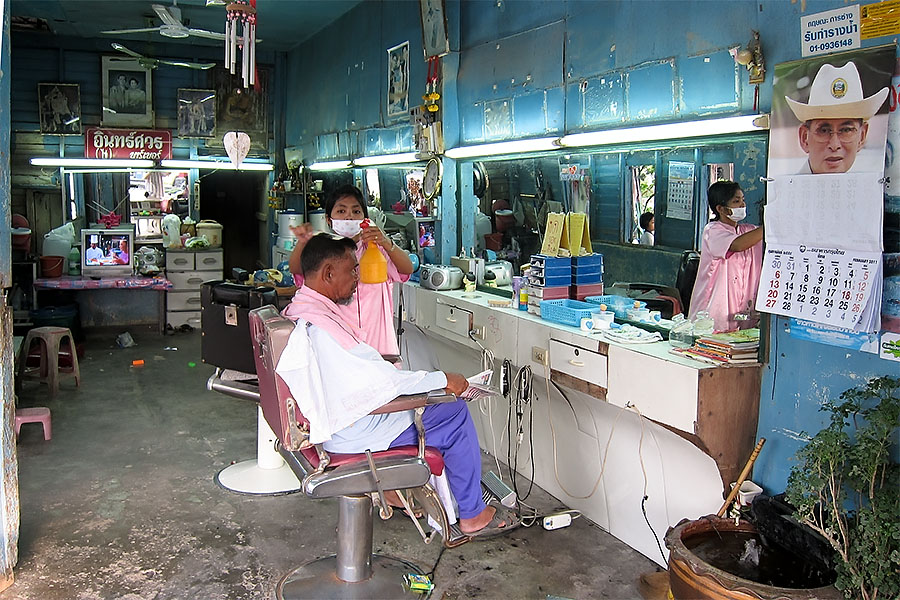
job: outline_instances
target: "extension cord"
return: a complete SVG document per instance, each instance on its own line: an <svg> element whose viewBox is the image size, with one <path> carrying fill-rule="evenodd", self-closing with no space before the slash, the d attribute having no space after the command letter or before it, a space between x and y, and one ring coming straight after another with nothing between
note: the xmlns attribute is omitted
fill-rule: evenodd
<svg viewBox="0 0 900 600"><path fill-rule="evenodd" d="M553 530L563 528L569 526L572 521L572 515L568 513L562 513L560 514L556 514L545 516L542 521L543 528L547 530Z"/></svg>
<svg viewBox="0 0 900 600"><path fill-rule="evenodd" d="M502 505L508 508L515 508L517 500L515 492L506 485L492 470L483 474L481 480L483 486L490 494L498 499Z"/></svg>

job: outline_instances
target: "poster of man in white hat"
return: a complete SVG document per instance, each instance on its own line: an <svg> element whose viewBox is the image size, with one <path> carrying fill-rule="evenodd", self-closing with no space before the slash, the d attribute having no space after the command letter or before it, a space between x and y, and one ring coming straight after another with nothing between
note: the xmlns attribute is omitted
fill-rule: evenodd
<svg viewBox="0 0 900 600"><path fill-rule="evenodd" d="M772 104L773 108L768 175L772 177L788 174L854 173L883 172L888 115L890 109L889 88L895 60L894 45L794 61L776 65Z"/></svg>

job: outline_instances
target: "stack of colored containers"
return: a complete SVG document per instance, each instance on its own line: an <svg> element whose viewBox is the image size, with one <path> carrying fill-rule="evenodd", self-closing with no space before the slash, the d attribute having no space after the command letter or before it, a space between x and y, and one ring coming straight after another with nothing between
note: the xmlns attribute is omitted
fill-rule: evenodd
<svg viewBox="0 0 900 600"><path fill-rule="evenodd" d="M568 257L553 257L542 255L532 255L529 269L527 286L528 290L528 312L540 316L540 304L542 300L569 299L569 291L572 281L572 259Z"/></svg>
<svg viewBox="0 0 900 600"><path fill-rule="evenodd" d="M572 258L572 284L570 288L569 299L582 300L588 296L603 295L603 255L597 253Z"/></svg>

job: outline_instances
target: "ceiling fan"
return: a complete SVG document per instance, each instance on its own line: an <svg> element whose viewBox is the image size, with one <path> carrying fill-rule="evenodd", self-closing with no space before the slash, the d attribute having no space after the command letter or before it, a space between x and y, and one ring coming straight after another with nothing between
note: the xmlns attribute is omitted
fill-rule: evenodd
<svg viewBox="0 0 900 600"><path fill-rule="evenodd" d="M157 32L166 37L179 39L193 36L217 40L225 40L224 33L213 32L205 30L191 28L184 25L182 21L181 9L177 5L177 0L173 0L172 6L167 6L156 4L151 5L154 11L162 22L161 26L155 27L102 31L103 34L125 34L151 32Z"/></svg>
<svg viewBox="0 0 900 600"><path fill-rule="evenodd" d="M185 67L194 69L205 70L214 67L216 63L212 62L206 63L198 63L175 59L159 59L146 57L117 43L112 43L111 46L116 50L137 59L142 66L149 68L155 68L160 64Z"/></svg>

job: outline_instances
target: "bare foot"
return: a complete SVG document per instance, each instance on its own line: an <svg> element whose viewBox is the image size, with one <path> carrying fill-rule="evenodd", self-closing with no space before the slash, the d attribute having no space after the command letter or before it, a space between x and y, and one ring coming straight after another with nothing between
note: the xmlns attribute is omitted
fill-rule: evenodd
<svg viewBox="0 0 900 600"><path fill-rule="evenodd" d="M482 529L490 523L496 513L496 509L488 505L484 510L475 517L467 518L460 518L460 528L463 533L470 534Z"/></svg>

